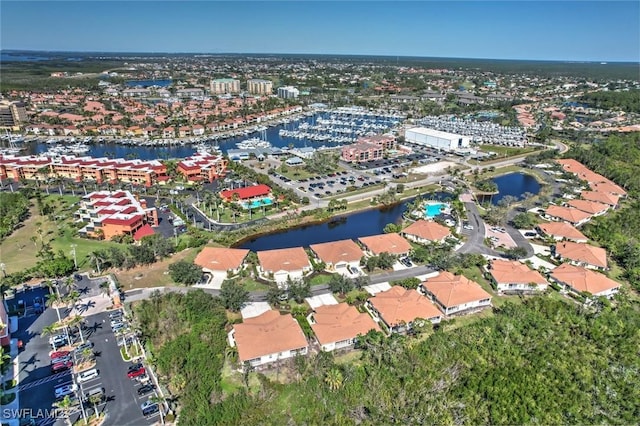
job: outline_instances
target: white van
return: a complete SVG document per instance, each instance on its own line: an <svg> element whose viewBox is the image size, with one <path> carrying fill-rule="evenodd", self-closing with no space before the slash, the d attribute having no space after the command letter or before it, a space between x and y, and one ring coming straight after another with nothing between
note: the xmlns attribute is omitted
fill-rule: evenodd
<svg viewBox="0 0 640 426"><path fill-rule="evenodd" d="M82 372L78 374L77 379L78 383L83 383L92 379L97 378L99 374L98 370L94 368L94 369L87 370Z"/></svg>

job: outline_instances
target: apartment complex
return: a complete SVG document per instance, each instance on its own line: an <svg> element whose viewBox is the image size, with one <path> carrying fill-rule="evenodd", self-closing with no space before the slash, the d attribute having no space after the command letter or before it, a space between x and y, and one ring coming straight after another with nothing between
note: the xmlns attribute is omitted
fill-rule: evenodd
<svg viewBox="0 0 640 426"><path fill-rule="evenodd" d="M210 84L210 90L211 94L231 94L240 92L240 81L236 79L228 78L224 78L220 79L213 79Z"/></svg>
<svg viewBox="0 0 640 426"><path fill-rule="evenodd" d="M11 179L18 181L23 179L44 181L55 177L59 177L76 180L76 182L93 181L100 184L106 182L115 183L119 181L144 185L149 187L155 184L169 180L166 166L157 160L151 160L145 161L137 159L132 160L85 157L65 156L53 158L42 156L13 156L0 154L0 180Z"/></svg>
<svg viewBox="0 0 640 426"><path fill-rule="evenodd" d="M296 88L292 86L282 86L284 87L279 87L277 91L277 95L279 98L286 99L294 99L298 98L299 94L299 90Z"/></svg>
<svg viewBox="0 0 640 426"><path fill-rule="evenodd" d="M78 231L82 236L111 240L113 237L126 234L136 238L136 233L146 225L157 226L159 222L155 207L148 208L144 199L139 200L128 191L97 191L89 194L80 200L80 208L76 211L75 216L87 224Z"/></svg>
<svg viewBox="0 0 640 426"><path fill-rule="evenodd" d="M343 147L341 151L342 158L344 161L357 163L378 160L383 158L385 151L395 149L397 146L396 138L392 135L377 135L373 136L367 136L358 138L357 142Z"/></svg>
<svg viewBox="0 0 640 426"><path fill-rule="evenodd" d="M13 102L4 100L0 100L0 129L5 130L17 131L20 130L21 124L27 122L27 116L25 106L22 102Z"/></svg>
<svg viewBox="0 0 640 426"><path fill-rule="evenodd" d="M203 181L212 182L226 173L227 165L227 161L224 157L220 156L205 154L197 154L180 161L177 165L176 171L184 176L189 181Z"/></svg>
<svg viewBox="0 0 640 426"><path fill-rule="evenodd" d="M265 95L271 95L273 92L273 84L271 81L262 79L249 79L247 82L247 90L250 94Z"/></svg>

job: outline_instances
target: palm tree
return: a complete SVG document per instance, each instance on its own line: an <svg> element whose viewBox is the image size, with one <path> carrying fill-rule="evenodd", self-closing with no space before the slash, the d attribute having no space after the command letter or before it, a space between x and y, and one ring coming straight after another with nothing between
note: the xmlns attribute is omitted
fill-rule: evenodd
<svg viewBox="0 0 640 426"><path fill-rule="evenodd" d="M71 413L75 405L68 394L61 400L53 403L54 407L62 411L69 425L72 426L71 418L70 417Z"/></svg>
<svg viewBox="0 0 640 426"><path fill-rule="evenodd" d="M79 333L81 338L81 342L84 343L84 340L82 331L82 327L84 324L84 319L83 317L79 315L75 315L70 321L68 324L71 327L76 327Z"/></svg>
<svg viewBox="0 0 640 426"><path fill-rule="evenodd" d="M100 394L94 394L90 396L88 401L93 405L94 413L96 417L98 417L98 413L97 406L101 401L102 403L102 395Z"/></svg>
<svg viewBox="0 0 640 426"><path fill-rule="evenodd" d="M153 395L149 400L158 404L159 406L159 412L161 420L161 422L163 425L165 424L164 419L164 412L163 414L164 409L164 405L165 401L164 398L158 395Z"/></svg>
<svg viewBox="0 0 640 426"><path fill-rule="evenodd" d="M60 295L56 293L51 293L47 295L46 296L46 301L45 303L47 307L53 307L56 311L58 319L58 321L61 321L61 317L59 311L59 306L62 302L62 299Z"/></svg>
<svg viewBox="0 0 640 426"><path fill-rule="evenodd" d="M91 360L93 359L95 355L92 349L90 348L86 348L82 350L81 355L82 359L86 361Z"/></svg>
<svg viewBox="0 0 640 426"><path fill-rule="evenodd" d="M343 376L340 370L336 368L332 368L326 373L324 381L328 385L330 390L335 391L341 388L343 383Z"/></svg>
<svg viewBox="0 0 640 426"><path fill-rule="evenodd" d="M89 254L89 256L91 264L95 265L97 270L99 276L101 273L101 264L102 264L104 260L100 251L94 251Z"/></svg>

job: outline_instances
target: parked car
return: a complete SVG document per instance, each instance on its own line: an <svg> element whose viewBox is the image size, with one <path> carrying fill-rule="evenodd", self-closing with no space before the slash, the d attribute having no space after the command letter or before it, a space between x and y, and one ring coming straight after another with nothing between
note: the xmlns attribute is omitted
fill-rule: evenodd
<svg viewBox="0 0 640 426"><path fill-rule="evenodd" d="M34 311L37 314L43 313L45 307L44 302L42 298L38 296L33 299L33 303Z"/></svg>
<svg viewBox="0 0 640 426"><path fill-rule="evenodd" d="M54 350L67 344L67 339L65 335L59 334L61 335L57 335L53 336L49 339L49 343L50 343Z"/></svg>
<svg viewBox="0 0 640 426"><path fill-rule="evenodd" d="M82 372L77 375L77 379L78 383L82 383L93 379L98 377L99 373L97 369L93 368L94 369L87 370Z"/></svg>
<svg viewBox="0 0 640 426"><path fill-rule="evenodd" d="M77 354L81 354L85 349L89 349L93 348L93 343L90 341L88 340L86 341L75 348L74 352Z"/></svg>
<svg viewBox="0 0 640 426"><path fill-rule="evenodd" d="M122 318L124 314L123 313L121 310L117 310L115 311L114 311L109 314L109 318L112 320Z"/></svg>
<svg viewBox="0 0 640 426"><path fill-rule="evenodd" d="M55 374L65 371L69 369L73 366L73 362L69 361L65 362L58 362L51 365L51 371L54 375Z"/></svg>
<svg viewBox="0 0 640 426"><path fill-rule="evenodd" d="M51 360L51 364L61 363L65 363L71 361L72 361L72 357L70 355L66 355L66 356L56 358L52 358Z"/></svg>
<svg viewBox="0 0 640 426"><path fill-rule="evenodd" d="M465 224L464 226L463 224L463 229L468 230L473 230L474 228L473 226L469 224Z"/></svg>
<svg viewBox="0 0 640 426"><path fill-rule="evenodd" d="M71 353L68 351L55 351L50 353L50 358L53 359L65 357L69 355Z"/></svg>
<svg viewBox="0 0 640 426"><path fill-rule="evenodd" d="M141 409L144 416L147 416L155 413L159 411L159 405L156 403L151 401L147 401L142 404L141 405Z"/></svg>
<svg viewBox="0 0 640 426"><path fill-rule="evenodd" d="M77 388L76 384L70 383L55 388L54 392L56 400L57 399L61 399L68 395L72 395L77 389Z"/></svg>
<svg viewBox="0 0 640 426"><path fill-rule="evenodd" d="M143 396L155 390L155 385L151 384L147 384L138 388L137 392L139 396Z"/></svg>
<svg viewBox="0 0 640 426"><path fill-rule="evenodd" d="M130 370L127 374L127 375L129 378L133 378L141 376L146 374L146 369L143 367L142 367L138 369Z"/></svg>
<svg viewBox="0 0 640 426"><path fill-rule="evenodd" d="M525 232L524 235L526 237L536 237L538 235L537 232Z"/></svg>

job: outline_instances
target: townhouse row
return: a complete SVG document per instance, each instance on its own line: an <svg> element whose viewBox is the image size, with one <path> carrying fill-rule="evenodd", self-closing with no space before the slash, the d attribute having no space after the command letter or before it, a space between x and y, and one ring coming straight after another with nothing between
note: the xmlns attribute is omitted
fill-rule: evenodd
<svg viewBox="0 0 640 426"><path fill-rule="evenodd" d="M79 182L111 183L124 182L149 187L155 184L161 184L170 180L166 165L158 160L153 160L96 158L87 156L80 157L72 156L49 157L45 156L17 156L0 154L0 180L11 179L15 181L27 180L42 181L58 178L70 179ZM211 182L226 173L228 163L224 157L206 154L199 154L184 159L177 163L176 171L190 181L206 181Z"/></svg>

